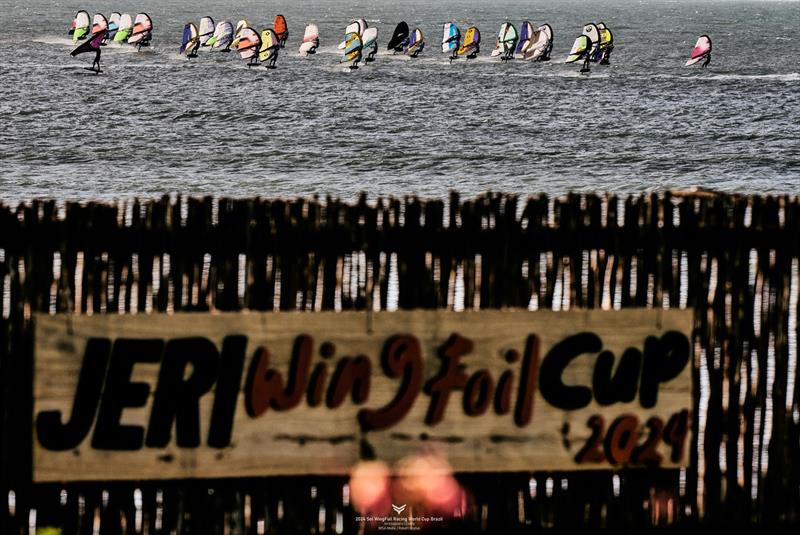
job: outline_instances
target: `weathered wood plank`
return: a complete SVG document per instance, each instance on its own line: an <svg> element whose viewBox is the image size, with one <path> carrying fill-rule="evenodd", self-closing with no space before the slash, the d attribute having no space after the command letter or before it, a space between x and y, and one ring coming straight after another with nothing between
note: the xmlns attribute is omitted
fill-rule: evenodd
<svg viewBox="0 0 800 535"><path fill-rule="evenodd" d="M644 349L647 336L659 337L670 331L691 334L691 311L618 311L535 312L506 310L457 313L444 311L306 314L302 313L185 314L150 316L37 317L35 412L59 410L63 421L69 417L89 338L168 340L189 337L206 337L219 349L227 335L247 335L245 372L239 379L232 440L226 448L177 447L174 436L166 447L149 447L128 451L95 449L88 432L79 443L60 452L42 444L42 429L57 432L57 427L41 427L35 449L35 476L40 481L83 479L146 479L318 473L325 474L344 473L359 458L358 441L365 438L380 457L392 461L426 447L442 448L456 470L505 471L609 467L610 463L590 457L603 449L602 444L580 463L575 458L591 433L590 416L603 416L607 427L620 415L635 415L639 422L620 442L643 445L650 435L643 425L657 415L664 425L672 415L690 407L690 365L658 388L658 404L644 409L637 397L638 371L627 382L619 378L614 390L599 390L604 372L595 370L598 347L571 361L568 353L550 353L555 345L578 333L595 333L604 349L619 357L628 348ZM330 378L345 357L363 356L370 364L368 393L356 404L344 399L331 403L331 382L321 384L327 393L326 407L309 405L313 389L307 372L298 371L298 404L284 411L269 409L259 417L248 415L248 392L256 392L262 379L280 373L286 378L298 335L308 335L310 366L325 365ZM119 401L141 407L123 409L122 423L152 428L152 410L164 365L158 352L153 363L136 363L130 380L125 375L115 388L125 389L127 383L148 385L144 402ZM467 377L453 376L455 391L437 412L434 402L441 394L431 379L443 372L445 344L457 333L475 345L461 360ZM382 408L403 391L413 396L408 413L395 422L387 418L366 425L361 409ZM203 444L208 436L210 415L219 391L209 383L200 399L200 435ZM414 334L397 347L397 358L420 358L418 366L395 368L392 360L382 361L381 352L390 351L392 336ZM250 377L247 373L260 346L269 348L271 373ZM552 388L561 374L541 367L566 357L562 381L573 388L558 395ZM656 441L662 467L681 465L683 456L670 460L668 446ZM325 341L334 344L337 354L331 359L319 358ZM415 371L420 374L408 384L390 376ZM507 402L499 387L502 377L511 373ZM630 392L630 401L612 401L620 388ZM590 390L577 394L574 386L596 387L594 402ZM645 362L657 362L658 356L647 348ZM194 361L189 370L203 369L203 361ZM532 417L523 416L532 398ZM539 379L526 373L525 369L538 370ZM529 335L538 336L538 351ZM121 467L109 473L110 462ZM419 357L412 349L419 342ZM113 403L104 397L103 406Z"/></svg>

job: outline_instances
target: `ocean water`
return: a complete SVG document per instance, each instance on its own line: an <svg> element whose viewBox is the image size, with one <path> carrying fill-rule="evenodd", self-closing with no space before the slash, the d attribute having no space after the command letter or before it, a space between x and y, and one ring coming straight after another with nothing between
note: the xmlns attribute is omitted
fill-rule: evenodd
<svg viewBox="0 0 800 535"><path fill-rule="evenodd" d="M350 199L359 193L440 196L455 188L467 195L488 190L559 194L569 191L634 192L699 187L742 192L797 192L800 175L800 1L632 1L408 0L403 2L323 0L84 1L0 0L0 118L0 200L9 202L36 197L67 199L150 197L168 193L249 196L335 195ZM193 61L177 55L184 23L207 15L234 22L245 17L257 28L270 27L277 12L287 16L291 36L275 70L248 68L236 53L203 52ZM102 53L104 73L98 77L84 70L94 55L70 56L69 24L78 8L94 13L148 11L154 22L153 47L140 53L127 46L107 46ZM508 19L518 25L524 19L552 24L555 36L552 62L502 62L489 56L500 24ZM579 65L562 63L572 43L587 21L603 21L614 31L616 46L610 67L594 66L589 76L579 74ZM341 68L336 47L348 22L359 16L378 28L381 51L374 63L354 71ZM440 51L441 23L453 20L463 29L474 23L482 30L483 44L479 59L450 63ZM385 44L400 19L423 29L428 45L416 60L386 53ZM706 33L713 38L713 60L708 70L682 67L699 35ZM319 24L322 46L316 56L301 58L296 54L306 23Z"/></svg>

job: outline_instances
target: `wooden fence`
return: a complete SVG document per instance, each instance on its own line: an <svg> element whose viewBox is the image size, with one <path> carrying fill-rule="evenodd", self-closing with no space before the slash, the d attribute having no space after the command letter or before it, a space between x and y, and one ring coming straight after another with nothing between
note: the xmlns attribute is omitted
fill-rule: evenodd
<svg viewBox="0 0 800 535"><path fill-rule="evenodd" d="M31 483L32 391L32 313L133 314L207 310L330 310L442 308L458 309L516 307L564 310L574 308L687 307L695 311L694 407L691 464L687 470L630 470L569 473L458 474L473 497L466 516L457 522L459 532L522 532L589 527L754 524L783 527L798 523L800 508L800 402L798 395L797 334L800 203L794 198L670 193L629 197L573 195L560 199L489 194L466 201L453 194L448 200L382 199L344 203L337 200L185 199L122 202L117 204L34 202L16 207L0 206L0 374L2 533L28 533L29 525L62 527L65 533L350 533L358 531L345 479L337 477L39 485Z"/></svg>

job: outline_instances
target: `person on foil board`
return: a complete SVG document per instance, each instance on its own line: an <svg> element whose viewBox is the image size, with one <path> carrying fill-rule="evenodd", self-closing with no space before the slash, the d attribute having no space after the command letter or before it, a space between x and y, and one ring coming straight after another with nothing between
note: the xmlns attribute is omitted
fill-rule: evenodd
<svg viewBox="0 0 800 535"><path fill-rule="evenodd" d="M614 39L613 34L609 28L601 21L597 26L600 36L600 41L594 56L593 61L597 62L601 65L610 65L610 57L614 47Z"/></svg>
<svg viewBox="0 0 800 535"><path fill-rule="evenodd" d="M194 23L186 23L184 27L181 46L179 50L179 53L189 58L197 58L197 53L201 45L199 38L199 32Z"/></svg>
<svg viewBox="0 0 800 535"><path fill-rule="evenodd" d="M580 71L582 73L586 73L590 72L589 64L596 50L596 46L599 45L599 31L594 23L590 23L585 26L582 34L577 37L570 51L565 63L576 63L583 59L583 65Z"/></svg>
<svg viewBox="0 0 800 535"><path fill-rule="evenodd" d="M101 45L106 38L108 33L108 29L103 29L93 35L83 43L72 51L70 55L74 57L82 53L95 52L95 57L91 68L87 68L87 70L91 70L97 74L103 71L101 71L100 59L102 50Z"/></svg>
<svg viewBox="0 0 800 535"><path fill-rule="evenodd" d="M387 45L387 50L393 51L395 54L399 53L403 53L409 42L410 31L408 25L405 21L401 21L396 27L392 36Z"/></svg>
<svg viewBox="0 0 800 535"><path fill-rule="evenodd" d="M362 55L364 51L369 51L364 59L365 63L373 62L378 51L378 46L377 42L378 34L378 28L374 27L366 28L361 35L362 43Z"/></svg>
<svg viewBox="0 0 800 535"><path fill-rule="evenodd" d="M272 30L275 34L278 44L281 49L285 48L285 45L289 35L288 26L286 19L281 13L275 17L273 26Z"/></svg>
<svg viewBox="0 0 800 535"><path fill-rule="evenodd" d="M685 66L691 66L703 60L702 68L707 68L711 61L712 42L708 35L701 35L698 39L691 53L690 59L686 62Z"/></svg>

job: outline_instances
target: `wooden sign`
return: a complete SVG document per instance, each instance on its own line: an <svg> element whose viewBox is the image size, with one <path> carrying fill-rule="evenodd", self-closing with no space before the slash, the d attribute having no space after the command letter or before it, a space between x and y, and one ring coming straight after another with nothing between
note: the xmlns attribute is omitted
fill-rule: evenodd
<svg viewBox="0 0 800 535"><path fill-rule="evenodd" d="M150 315L36 316L35 338L34 478L38 481L236 477L285 474L343 474L365 453L390 462L432 448L447 456L455 471L533 471L656 465L669 467L686 464L690 427L692 351L692 311L666 310L578 311L563 312L510 310L461 312L422 310L406 312L255 313Z"/></svg>

